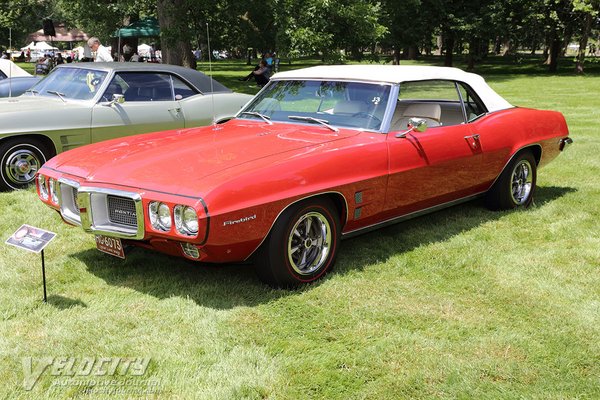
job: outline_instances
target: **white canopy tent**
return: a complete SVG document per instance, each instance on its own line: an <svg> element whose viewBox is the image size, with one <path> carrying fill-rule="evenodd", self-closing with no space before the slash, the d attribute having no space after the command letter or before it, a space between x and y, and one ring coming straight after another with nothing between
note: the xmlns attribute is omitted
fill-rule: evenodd
<svg viewBox="0 0 600 400"><path fill-rule="evenodd" d="M149 56L152 48L150 45L145 44L141 44L137 47L137 51L138 55L143 56Z"/></svg>
<svg viewBox="0 0 600 400"><path fill-rule="evenodd" d="M26 46L21 48L22 52L28 49L32 51L41 51L58 50L58 48L52 46L45 42L33 42L33 41L28 45Z"/></svg>

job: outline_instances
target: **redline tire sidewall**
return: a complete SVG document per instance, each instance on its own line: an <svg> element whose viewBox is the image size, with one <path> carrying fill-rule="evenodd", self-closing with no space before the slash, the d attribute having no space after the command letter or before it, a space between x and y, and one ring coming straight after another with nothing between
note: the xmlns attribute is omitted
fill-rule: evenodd
<svg viewBox="0 0 600 400"><path fill-rule="evenodd" d="M283 242L279 244L285 246L282 250L285 266L290 276L299 283L309 283L318 279L328 271L334 263L337 254L337 250L339 243L339 224L338 220L327 206L319 204L308 204L294 214L293 218L290 218L286 228ZM328 221L330 226L332 239L331 246L325 262L323 266L311 274L303 275L298 274L290 264L286 248L287 246L287 241L291 234L291 230L299 219L310 212L317 212L323 215Z"/></svg>
<svg viewBox="0 0 600 400"><path fill-rule="evenodd" d="M35 179L25 184L18 184L10 181L5 171L5 166L8 156L21 148L32 151L38 160L39 161L38 170L47 160L46 154L42 146L35 141L31 140L25 141L20 143L16 141L12 140L4 143L0 143L0 148L2 151L0 162L1 162L0 167L0 190L16 190L25 188L34 183Z"/></svg>

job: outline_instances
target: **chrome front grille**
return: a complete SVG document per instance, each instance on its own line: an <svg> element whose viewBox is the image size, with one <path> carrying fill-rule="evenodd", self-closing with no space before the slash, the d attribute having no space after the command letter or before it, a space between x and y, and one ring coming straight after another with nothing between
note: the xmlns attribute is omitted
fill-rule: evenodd
<svg viewBox="0 0 600 400"><path fill-rule="evenodd" d="M133 227L137 227L137 218L136 205L133 199L108 195L107 200L108 218L111 223Z"/></svg>
<svg viewBox="0 0 600 400"><path fill-rule="evenodd" d="M144 235L144 214L141 196L137 193L105 188L81 186L77 189L78 193L77 197L79 210L81 215L81 224L84 230L91 233L123 238L143 239Z"/></svg>

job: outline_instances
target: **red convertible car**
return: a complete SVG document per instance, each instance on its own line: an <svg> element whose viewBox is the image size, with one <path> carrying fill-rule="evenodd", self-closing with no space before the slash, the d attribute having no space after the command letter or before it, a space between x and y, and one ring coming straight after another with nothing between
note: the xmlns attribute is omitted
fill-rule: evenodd
<svg viewBox="0 0 600 400"><path fill-rule="evenodd" d="M134 245L201 262L224 263L253 260L260 279L274 286L293 286L318 279L333 266L341 239L484 195L491 210L527 207L533 200L537 170L555 158L571 141L565 120L561 113L514 107L492 90L481 77L454 68L356 65L352 66L322 66L275 74L267 86L231 121L211 127L182 129L117 139L72 150L54 157L41 168L36 179L40 200L59 212L63 220L95 235L98 249L123 257L123 246Z"/></svg>

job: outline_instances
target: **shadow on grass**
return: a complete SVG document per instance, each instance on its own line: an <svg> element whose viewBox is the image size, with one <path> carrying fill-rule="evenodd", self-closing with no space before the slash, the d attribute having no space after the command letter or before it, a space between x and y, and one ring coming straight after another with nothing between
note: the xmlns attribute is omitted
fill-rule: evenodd
<svg viewBox="0 0 600 400"><path fill-rule="evenodd" d="M50 295L47 299L47 303L57 308L62 310L77 307L87 308L87 304L82 301L77 299L73 299L66 297L58 295Z"/></svg>
<svg viewBox="0 0 600 400"><path fill-rule="evenodd" d="M89 272L104 280L107 284L129 288L162 299L174 297L190 298L199 305L216 309L228 309L241 306L253 306L298 293L298 291L271 289L260 282L254 273L253 266L249 264L210 265L194 263L180 258L167 256L147 250L137 248L130 253L125 261L103 254L95 250L87 250L73 255L86 265ZM500 218L508 212L489 212L480 199L424 216L374 232L343 241L336 267L333 272L324 278L321 282L347 272L361 270L369 265L424 245L445 241L456 235L477 227L486 222ZM538 187L536 193L536 209L575 190L568 187ZM70 303L64 299L58 302L68 307ZM317 283L298 290L311 290Z"/></svg>

